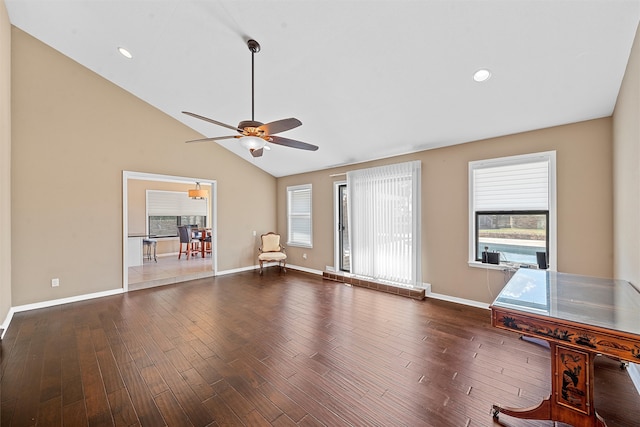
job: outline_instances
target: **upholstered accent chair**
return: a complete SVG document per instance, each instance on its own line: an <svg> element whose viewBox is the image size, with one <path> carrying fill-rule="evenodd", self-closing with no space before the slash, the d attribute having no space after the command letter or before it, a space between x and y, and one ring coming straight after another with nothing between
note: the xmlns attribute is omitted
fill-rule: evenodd
<svg viewBox="0 0 640 427"><path fill-rule="evenodd" d="M287 257L284 246L280 244L280 235L273 232L269 232L261 235L261 241L262 243L259 249L259 253L258 258L260 266L260 275L263 275L263 263L276 261L283 272L286 273L286 261Z"/></svg>

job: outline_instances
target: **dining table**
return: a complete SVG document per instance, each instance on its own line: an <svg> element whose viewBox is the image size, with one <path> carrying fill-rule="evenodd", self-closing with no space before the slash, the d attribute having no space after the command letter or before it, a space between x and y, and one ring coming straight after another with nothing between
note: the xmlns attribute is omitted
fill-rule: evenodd
<svg viewBox="0 0 640 427"><path fill-rule="evenodd" d="M193 239L200 241L200 250L202 258L205 258L206 254L206 245L207 243L211 244L213 242L205 242L206 238L212 236L212 227L195 227L191 229Z"/></svg>

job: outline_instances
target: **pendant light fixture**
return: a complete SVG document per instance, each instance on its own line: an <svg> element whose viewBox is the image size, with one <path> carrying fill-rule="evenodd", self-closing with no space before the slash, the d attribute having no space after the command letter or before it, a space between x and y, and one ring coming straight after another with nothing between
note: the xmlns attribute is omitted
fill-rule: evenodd
<svg viewBox="0 0 640 427"><path fill-rule="evenodd" d="M208 191L204 189L201 189L200 183L196 181L196 187L197 188L188 190L188 196L193 199L199 200L206 199L208 195Z"/></svg>

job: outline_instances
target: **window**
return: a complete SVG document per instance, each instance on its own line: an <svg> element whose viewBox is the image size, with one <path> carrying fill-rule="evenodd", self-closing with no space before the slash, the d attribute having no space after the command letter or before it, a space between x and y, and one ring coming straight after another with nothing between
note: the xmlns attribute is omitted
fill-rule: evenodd
<svg viewBox="0 0 640 427"><path fill-rule="evenodd" d="M304 247L312 247L312 184L287 187L287 209L288 231L288 245Z"/></svg>
<svg viewBox="0 0 640 427"><path fill-rule="evenodd" d="M543 252L548 253L548 211L519 211L510 212L497 211L493 212L476 212L476 261L481 261L483 251L499 252L501 261L523 264L535 264L537 260L536 252Z"/></svg>
<svg viewBox="0 0 640 427"><path fill-rule="evenodd" d="M207 220L206 216L197 215L192 215L188 216L148 216L149 235L168 237L178 237L178 227L182 225L194 225L200 228L207 227Z"/></svg>
<svg viewBox="0 0 640 427"><path fill-rule="evenodd" d="M148 232L153 235L160 236L178 236L178 226L183 225L197 225L200 227L207 227L207 199L202 199L198 200L189 198L187 192L164 191L158 190L147 190L147 212Z"/></svg>
<svg viewBox="0 0 640 427"><path fill-rule="evenodd" d="M500 263L528 264L537 265L537 252L544 252L551 268L555 269L557 256L556 251L555 152L545 152L532 154L479 161L469 163L470 209L470 240L469 255L470 265L482 261L482 253L486 250L500 253Z"/></svg>

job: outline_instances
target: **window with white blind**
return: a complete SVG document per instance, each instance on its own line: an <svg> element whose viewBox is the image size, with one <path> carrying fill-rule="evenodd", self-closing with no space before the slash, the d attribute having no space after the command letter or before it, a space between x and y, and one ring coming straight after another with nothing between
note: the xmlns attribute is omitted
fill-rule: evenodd
<svg viewBox="0 0 640 427"><path fill-rule="evenodd" d="M505 263L537 265L542 252L550 268L556 269L556 233L555 158L555 151L469 162L470 232L469 259L471 264L482 261L484 252L499 252L500 263Z"/></svg>
<svg viewBox="0 0 640 427"><path fill-rule="evenodd" d="M291 246L312 247L312 184L293 186L287 187L287 203L288 239L287 244Z"/></svg>
<svg viewBox="0 0 640 427"><path fill-rule="evenodd" d="M178 226L183 225L196 225L199 227L207 227L207 199L195 199L189 198L187 192L183 192L156 190L147 190L146 193L147 218L148 222L148 233L157 236L178 236Z"/></svg>

